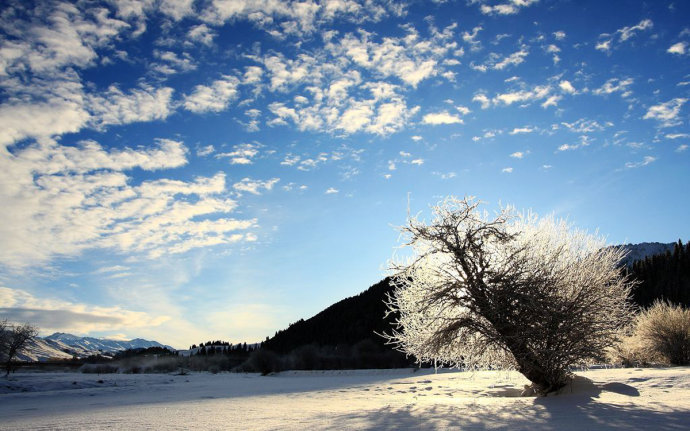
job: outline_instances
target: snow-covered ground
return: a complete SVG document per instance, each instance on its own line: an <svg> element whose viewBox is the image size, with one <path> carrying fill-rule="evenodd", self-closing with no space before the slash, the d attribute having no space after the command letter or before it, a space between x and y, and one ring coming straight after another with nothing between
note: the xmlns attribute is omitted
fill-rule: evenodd
<svg viewBox="0 0 690 431"><path fill-rule="evenodd" d="M590 430L609 429L690 430L690 367L642 369L603 369L578 372L576 381L559 395L542 398L518 396L527 381L520 374L494 371L470 373L398 370L331 371L321 372L287 372L265 377L253 374L128 375L114 374L101 375L70 373L23 373L0 379L0 429L129 429L243 429L311 430L316 429L471 429Z"/></svg>

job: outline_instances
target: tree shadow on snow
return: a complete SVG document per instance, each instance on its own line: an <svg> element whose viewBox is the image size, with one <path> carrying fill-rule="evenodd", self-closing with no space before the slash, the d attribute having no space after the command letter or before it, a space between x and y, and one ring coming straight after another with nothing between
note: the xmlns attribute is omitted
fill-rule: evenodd
<svg viewBox="0 0 690 431"><path fill-rule="evenodd" d="M636 388L622 383L610 383L598 386L588 379L578 376L571 385L561 390L559 394L546 397L524 397L514 398L517 390L502 389L491 393L491 397L504 397L504 400L479 398L458 404L413 404L342 415L330 418L335 428L349 428L387 430L448 429L473 430L505 429L518 430L686 430L690 421L690 410L666 409L662 412L641 405L629 404L625 401L619 404L605 403L598 400L602 392L611 392L629 397L632 403L640 394Z"/></svg>

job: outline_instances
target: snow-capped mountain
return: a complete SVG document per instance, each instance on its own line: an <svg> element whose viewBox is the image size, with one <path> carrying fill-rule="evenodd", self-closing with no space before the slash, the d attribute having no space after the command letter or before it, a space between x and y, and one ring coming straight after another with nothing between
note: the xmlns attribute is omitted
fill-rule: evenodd
<svg viewBox="0 0 690 431"><path fill-rule="evenodd" d="M17 354L17 359L21 361L42 361L50 359L70 359L74 356L88 356L85 351L80 355L78 355L76 350L58 341L47 340L37 336L37 338L27 344L28 345Z"/></svg>
<svg viewBox="0 0 690 431"><path fill-rule="evenodd" d="M105 339L90 337L79 337L71 334L58 332L46 337L45 340L58 341L71 347L76 349L80 349L91 352L112 353L129 349L156 347L168 348L174 350L172 347L164 345L155 341L151 341L139 338L131 340L121 340Z"/></svg>
<svg viewBox="0 0 690 431"><path fill-rule="evenodd" d="M60 333L58 332L46 337L38 337L23 350L18 356L18 360L38 361L42 361L50 359L69 359L73 357L86 357L99 354L106 356L111 356L117 352L129 349L133 349L153 347L161 347L175 350L171 347L157 342L138 338L128 341L96 338L92 337L81 337L66 333Z"/></svg>
<svg viewBox="0 0 690 431"><path fill-rule="evenodd" d="M642 260L646 257L665 253L669 251L673 252L674 247L674 243L645 242L637 244L625 244L620 246L628 250L628 254L622 262L626 265L632 265L632 263L638 260Z"/></svg>

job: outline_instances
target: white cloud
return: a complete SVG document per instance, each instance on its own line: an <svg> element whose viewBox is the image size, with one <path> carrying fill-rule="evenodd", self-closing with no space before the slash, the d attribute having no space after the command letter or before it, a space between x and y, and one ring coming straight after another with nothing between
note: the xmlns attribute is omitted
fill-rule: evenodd
<svg viewBox="0 0 690 431"><path fill-rule="evenodd" d="M262 189L268 191L272 190L273 186L281 180L278 178L274 178L267 180L255 180L248 178L244 178L239 182L232 185L234 189L240 192L247 192L256 195L260 195Z"/></svg>
<svg viewBox="0 0 690 431"><path fill-rule="evenodd" d="M684 55L686 51L686 46L688 45L684 42L678 42L667 49L667 52L670 53L680 55Z"/></svg>
<svg viewBox="0 0 690 431"><path fill-rule="evenodd" d="M165 0L160 3L159 10L166 15L170 17L175 21L179 21L185 17L189 16L194 14L193 6L194 0Z"/></svg>
<svg viewBox="0 0 690 431"><path fill-rule="evenodd" d="M602 125L595 120L590 120L582 118L571 123L565 122L559 123L564 126L571 132L582 134L583 133L589 133L601 131L611 124L608 123L604 125Z"/></svg>
<svg viewBox="0 0 690 431"><path fill-rule="evenodd" d="M548 97L546 101L544 101L541 105L541 107L545 109L551 106L557 106L557 104L562 98L562 96L558 95L553 95Z"/></svg>
<svg viewBox="0 0 690 431"><path fill-rule="evenodd" d="M514 53L493 65L493 69L498 70L502 70L509 66L515 66L520 64L524 62L524 58L530 53L525 49L521 49L521 50Z"/></svg>
<svg viewBox="0 0 690 431"><path fill-rule="evenodd" d="M599 95L606 95L618 92L622 93L623 96L629 95L632 92L627 88L634 82L632 78L621 79L619 78L613 78L606 81L601 87L594 90L592 94Z"/></svg>
<svg viewBox="0 0 690 431"><path fill-rule="evenodd" d="M493 98L493 103L496 104L510 105L514 103L530 103L534 101L546 98L550 95L551 87L549 86L536 86L530 90L522 90L500 94Z"/></svg>
<svg viewBox="0 0 690 431"><path fill-rule="evenodd" d="M675 151L680 153L686 151L689 147L689 145L687 144L682 144L678 146Z"/></svg>
<svg viewBox="0 0 690 431"><path fill-rule="evenodd" d="M530 53L524 46L523 48L501 59L500 55L496 53L491 53L483 64L475 64L474 62L470 63L470 67L475 70L479 71L483 73L488 71L489 69L496 70L501 70L505 69L509 66L516 66L524 62L525 57Z"/></svg>
<svg viewBox="0 0 690 431"><path fill-rule="evenodd" d="M332 187L329 187L325 192L325 194L336 194L340 191Z"/></svg>
<svg viewBox="0 0 690 431"><path fill-rule="evenodd" d="M34 103L15 102L0 105L0 146L8 145L29 137L40 138L45 138L55 135L79 131L82 127L86 125L90 117L81 100L71 100L56 97L46 101Z"/></svg>
<svg viewBox="0 0 690 431"><path fill-rule="evenodd" d="M511 135L521 134L532 133L534 130L534 128L530 127L523 127L519 128L515 128L510 132L508 133Z"/></svg>
<svg viewBox="0 0 690 431"><path fill-rule="evenodd" d="M449 172L445 173L433 171L432 174L439 177L443 180L446 180L451 179L456 177L458 175L454 172Z"/></svg>
<svg viewBox="0 0 690 431"><path fill-rule="evenodd" d="M97 127L125 124L136 122L144 122L166 118L173 112L171 107L173 90L170 86L157 89L146 86L140 89L134 89L125 94L117 86L112 85L100 96L92 95L88 96L88 105L93 115L91 122Z"/></svg>
<svg viewBox="0 0 690 431"><path fill-rule="evenodd" d="M510 157L514 158L521 159L524 157L524 153L522 152L515 152L511 154Z"/></svg>
<svg viewBox="0 0 690 431"><path fill-rule="evenodd" d="M479 93L475 95L472 100L474 102L480 103L481 109L487 109L490 105L490 99L484 94Z"/></svg>
<svg viewBox="0 0 690 431"><path fill-rule="evenodd" d="M610 51L611 47L611 40L605 40L600 42L599 42L595 45L595 49L597 50L606 51Z"/></svg>
<svg viewBox="0 0 690 431"><path fill-rule="evenodd" d="M462 124L463 120L457 115L450 114L446 111L436 113L431 113L424 115L422 120L423 124L437 125L448 124Z"/></svg>
<svg viewBox="0 0 690 431"><path fill-rule="evenodd" d="M96 274L109 273L127 271L131 268L125 266L119 265L113 265L115 266L103 267L102 267L93 272Z"/></svg>
<svg viewBox="0 0 690 431"><path fill-rule="evenodd" d="M566 33L563 31L557 31L553 33L553 36L558 40L562 40L566 37Z"/></svg>
<svg viewBox="0 0 690 431"><path fill-rule="evenodd" d="M462 106L456 106L456 108L462 115L466 115L470 113L471 111L468 107Z"/></svg>
<svg viewBox="0 0 690 431"><path fill-rule="evenodd" d="M262 146L258 143L254 142L255 143L245 143L236 145L233 147L233 151L225 153L220 153L216 154L215 158L229 158L231 164L239 164L243 165L252 164L253 159L259 154L259 150Z"/></svg>
<svg viewBox="0 0 690 431"><path fill-rule="evenodd" d="M228 106L230 102L237 98L239 81L236 77L226 75L221 79L214 81L210 86L197 85L192 93L185 96L183 106L188 110L196 113L211 112L219 112L225 110Z"/></svg>
<svg viewBox="0 0 690 431"><path fill-rule="evenodd" d="M200 18L209 24L220 25L225 22L239 19L246 20L280 40L290 36L303 36L311 34L324 25L330 23L336 19L357 24L368 21L376 22L388 16L402 16L405 12L405 6L397 3L377 1L358 2L350 0L329 0L318 3L310 1L280 0L212 0L205 3L206 7L201 11Z"/></svg>
<svg viewBox="0 0 690 431"><path fill-rule="evenodd" d="M564 80L559 83L559 88L564 92L570 94L575 94L576 92L575 88L572 85L569 81L565 80Z"/></svg>
<svg viewBox="0 0 690 431"><path fill-rule="evenodd" d="M358 37L352 34L347 34L335 43L330 41L327 45L327 49L334 58L345 57L360 67L374 71L384 76L395 76L408 86L416 87L420 82L443 72L443 60L455 50L456 44L453 40L454 36L453 32L454 26L450 26L440 32L435 32L431 38L424 40L412 26L406 27L407 35L400 38L386 37L379 43L371 39L371 34L361 31Z"/></svg>
<svg viewBox="0 0 690 431"><path fill-rule="evenodd" d="M324 48L301 53L292 59L273 51L255 58L264 66L268 90L276 95L291 94L289 98L282 97L268 103L268 112L274 116L265 123L270 126L293 125L302 131L326 131L334 134L347 135L364 132L383 136L399 131L407 125L419 110L419 106L409 106L404 93L433 77L447 76L444 61L457 55L457 44L454 40L454 24L442 29L432 28L430 37L424 37L411 25L403 26L405 33L402 37L383 37L364 31L335 36L335 32L327 32L323 34Z"/></svg>
<svg viewBox="0 0 690 431"><path fill-rule="evenodd" d="M607 52L614 48L614 43L622 43L632 38L638 32L650 29L653 27L653 22L649 19L645 19L636 24L638 25L624 27L615 31L614 35L606 34L602 34L598 37L602 40L596 44L595 49Z"/></svg>
<svg viewBox="0 0 690 431"><path fill-rule="evenodd" d="M22 322L30 321L35 324L43 331L47 333L56 332L66 332L78 334L86 334L92 331L124 331L149 327L157 327L169 320L171 316L161 315L153 315L148 312L141 312L124 309L118 306L110 306L104 307L66 301L57 299L37 298L27 291L0 286L0 313L11 321Z"/></svg>
<svg viewBox="0 0 690 431"><path fill-rule="evenodd" d="M159 139L155 146L106 150L94 141L83 141L77 146L62 146L51 140L44 140L13 152L0 152L0 199L7 207L0 214L0 263L13 268L41 265L58 256L74 256L90 249L104 249L155 257L213 243L228 243L240 240L236 231L254 227L256 220L238 220L222 217L236 209L237 202L223 197L225 189L225 175L220 173L210 177L199 177L190 181L162 179L146 181L137 184L124 172L136 168L151 171L179 167L187 163L187 150L181 142Z"/></svg>
<svg viewBox="0 0 690 431"><path fill-rule="evenodd" d="M509 1L492 6L482 3L480 6L480 10L483 14L492 15L510 15L517 14L521 8L530 6L538 2L540 0L509 0Z"/></svg>
<svg viewBox="0 0 690 431"><path fill-rule="evenodd" d="M208 155L209 155L215 152L215 150L214 146L209 144L198 149L197 151L197 155L201 157Z"/></svg>
<svg viewBox="0 0 690 431"><path fill-rule="evenodd" d="M642 161L636 162L627 162L625 165L626 168L637 168L642 167L648 165L656 160L656 157L650 156L645 156Z"/></svg>
<svg viewBox="0 0 690 431"><path fill-rule="evenodd" d="M634 36L637 31L641 31L651 29L653 25L652 21L648 19L641 20L637 25L628 27L624 27L616 32L620 34L620 39L622 42L627 40Z"/></svg>
<svg viewBox="0 0 690 431"><path fill-rule="evenodd" d="M681 123L678 117L679 117L681 108L687 100L686 98L675 98L667 102L652 106L648 110L643 119L654 119L660 122L662 127L670 127Z"/></svg>
<svg viewBox="0 0 690 431"><path fill-rule="evenodd" d="M205 24L200 24L193 27L188 31L187 35L189 40L195 42L210 46L213 44L213 40L217 34L212 30Z"/></svg>
<svg viewBox="0 0 690 431"><path fill-rule="evenodd" d="M280 164L286 166L292 166L296 164L300 161L301 157L299 155L287 154L284 159Z"/></svg>
<svg viewBox="0 0 690 431"><path fill-rule="evenodd" d="M470 45L471 51L478 51L481 47L481 43L478 39L478 35L481 30L483 30L482 26L477 26L472 29L472 32L468 32L466 31L462 33L462 38L464 42Z"/></svg>
<svg viewBox="0 0 690 431"><path fill-rule="evenodd" d="M424 160L420 158L409 161L411 162L410 163L410 164L420 166L424 164Z"/></svg>
<svg viewBox="0 0 690 431"><path fill-rule="evenodd" d="M562 152L565 151L570 151L577 150L581 148L589 146L591 142L590 138L586 135L581 135L580 138L580 142L576 144L562 144L562 145L558 147L558 151Z"/></svg>
<svg viewBox="0 0 690 431"><path fill-rule="evenodd" d="M183 53L181 58L177 53L170 51L166 51L154 50L154 57L161 61L151 65L153 70L164 75L169 75L196 70L197 65L189 54Z"/></svg>
<svg viewBox="0 0 690 431"><path fill-rule="evenodd" d="M502 169L502 173L511 173L513 172L513 168L511 167L507 167Z"/></svg>
<svg viewBox="0 0 690 431"><path fill-rule="evenodd" d="M329 94L316 87L309 87L314 94L311 105L298 103L291 107L281 102L274 102L268 105L269 111L276 117L267 123L273 126L294 123L299 130L314 130L352 134L358 132L365 132L380 135L386 135L402 129L411 118L419 111L419 107L408 107L402 96L397 93L400 87L384 82L368 82L363 84L360 89L370 94L371 98L364 98L361 93L356 96L341 94L341 90L345 92L345 87L340 87Z"/></svg>
<svg viewBox="0 0 690 431"><path fill-rule="evenodd" d="M20 34L22 38L3 38L0 47L3 54L0 64L0 76L27 69L36 74L54 75L64 68L72 66L85 68L93 65L98 58L96 50L109 44L130 26L126 22L111 18L106 9L86 11L88 4L72 4L68 2L56 3L39 3L33 8L20 2L14 5L17 10L13 17L26 17L26 19L13 19L3 30L16 34Z"/></svg>
<svg viewBox="0 0 690 431"><path fill-rule="evenodd" d="M689 138L690 138L690 133L677 133L673 134L667 134L666 133L665 138L670 139Z"/></svg>

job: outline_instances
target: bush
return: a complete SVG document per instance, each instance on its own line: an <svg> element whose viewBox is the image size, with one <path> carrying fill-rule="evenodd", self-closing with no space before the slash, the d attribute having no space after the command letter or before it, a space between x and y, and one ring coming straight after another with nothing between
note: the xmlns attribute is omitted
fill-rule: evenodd
<svg viewBox="0 0 690 431"><path fill-rule="evenodd" d="M667 363L674 365L690 365L690 310L678 305L674 305L668 302L657 301L649 308L640 313L637 317L635 324L635 334L643 344L644 348L663 357Z"/></svg>
<svg viewBox="0 0 690 431"><path fill-rule="evenodd" d="M620 337L620 342L616 344L609 349L607 357L608 361L614 364L619 364L625 367L639 367L650 366L654 364L660 364L665 362L664 358L648 346L635 331L635 327L632 326L624 331Z"/></svg>

